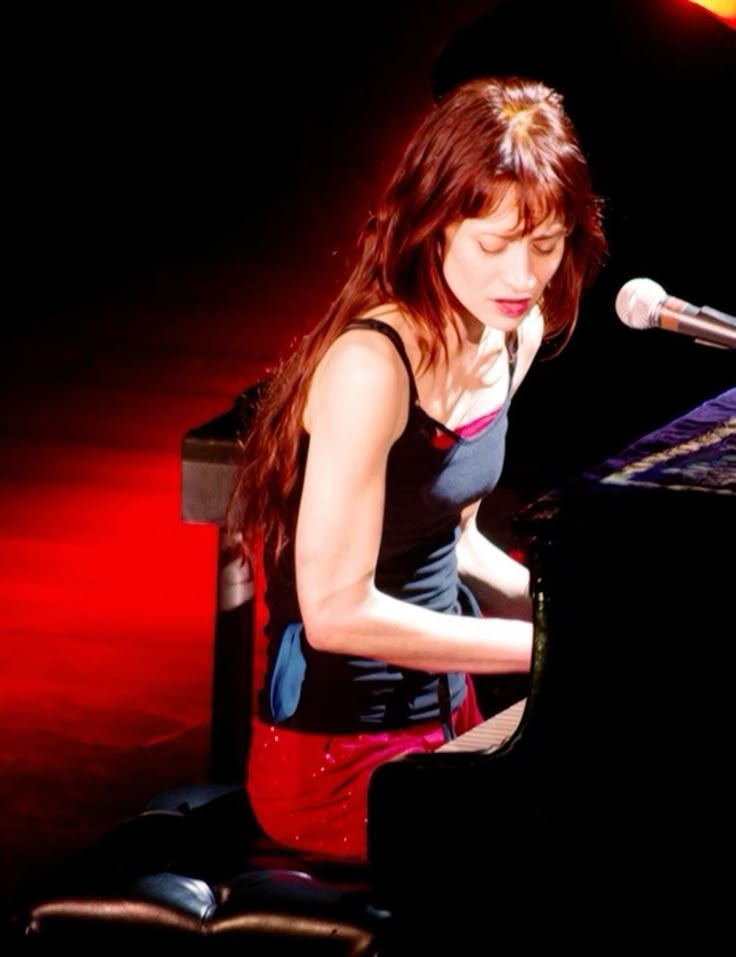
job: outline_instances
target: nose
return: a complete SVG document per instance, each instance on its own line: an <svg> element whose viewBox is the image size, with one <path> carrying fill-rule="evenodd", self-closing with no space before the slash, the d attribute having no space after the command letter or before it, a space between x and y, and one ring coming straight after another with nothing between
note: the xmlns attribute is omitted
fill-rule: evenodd
<svg viewBox="0 0 736 957"><path fill-rule="evenodd" d="M504 279L511 291L518 293L526 293L533 289L536 283L529 244L524 238L509 244L507 248L507 260L505 264Z"/></svg>

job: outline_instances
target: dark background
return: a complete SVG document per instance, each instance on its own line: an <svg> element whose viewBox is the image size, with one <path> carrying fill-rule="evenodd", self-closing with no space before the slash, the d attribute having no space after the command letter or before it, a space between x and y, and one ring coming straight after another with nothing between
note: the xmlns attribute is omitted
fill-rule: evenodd
<svg viewBox="0 0 736 957"><path fill-rule="evenodd" d="M107 12L92 18L55 13L41 24L28 22L18 36L22 65L16 80L19 129L11 149L19 167L12 189L20 214L12 245L19 262L10 269L19 304L10 317L10 338L52 334L62 311L163 283L174 293L195 270L235 267L243 283L258 283L261 265L277 269L286 288L296 273L311 272L316 296L308 309L321 311L335 292L357 230L429 96L473 74L492 72L537 75L562 91L592 163L596 187L605 199L611 257L596 287L585 298L578 333L561 359L538 368L514 409L518 426L511 434L512 461L559 459L561 471L573 471L733 381L732 357L670 334L634 332L622 326L612 310L616 292L627 279L646 275L682 299L736 312L733 280L736 209L729 117L733 115L736 31L686 0L629 0L580 5L569 0L501 0L493 4L377 3L342 9L318 3L288 11L277 3L236 17L201 12L175 16Z"/></svg>
<svg viewBox="0 0 736 957"><path fill-rule="evenodd" d="M732 357L665 333L637 333L622 326L612 310L616 292L628 278L648 275L676 296L733 313L736 309L733 281L736 206L729 116L733 115L736 32L695 5L679 0L580 3L508 0L494 4L380 3L341 9L318 3L288 11L276 4L235 17L200 12L172 17L121 10L90 17L54 12L42 23L26 23L17 36L22 65L16 78L18 125L11 152L18 166L11 190L19 208L10 277L18 295L9 319L10 337L53 337L62 314L111 297L182 288L192 272L235 265L242 283L258 283L261 264L277 269L287 288L296 273L311 272L316 295L309 308L321 311L335 292L354 236L428 98L463 78L486 71L536 75L562 90L591 160L597 189L605 199L611 257L598 283L584 301L578 333L564 355L548 365L541 364L516 403L510 468L548 466L550 479L577 469L733 381Z"/></svg>

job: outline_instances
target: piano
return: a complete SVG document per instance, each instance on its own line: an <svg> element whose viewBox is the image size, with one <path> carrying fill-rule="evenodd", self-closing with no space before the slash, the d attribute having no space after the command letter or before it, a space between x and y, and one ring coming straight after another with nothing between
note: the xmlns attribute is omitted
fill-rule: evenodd
<svg viewBox="0 0 736 957"><path fill-rule="evenodd" d="M376 769L370 783L368 824L370 864L377 905L389 909L416 941L416 927L463 927L493 936L513 914L524 922L554 918L567 931L597 918L607 937L617 927L625 935L643 920L653 932L691 922L700 934L730 907L719 869L730 864L735 819L732 780L736 569L736 389L729 389L640 439L592 470L533 502L516 517L516 528L528 543L535 614L535 647L527 696L480 728L433 753L405 755ZM212 777L222 781L241 780L247 737L233 731L247 727L249 668L245 648L252 617L227 600L228 543L220 537L213 697ZM182 513L184 520L220 523L232 479L238 432L246 426L257 390L245 391L228 413L185 434L182 446Z"/></svg>
<svg viewBox="0 0 736 957"><path fill-rule="evenodd" d="M459 926L477 925L490 939L508 914L566 923L562 936L598 918L600 928L633 928L643 920L650 929L695 923L700 937L729 911L717 862L730 860L734 835L734 797L731 765L736 731L733 654L736 632L736 389L731 389L646 436L566 486L542 496L516 516L517 529L528 540L535 614L535 641L529 697L517 707L509 730L469 749L459 746L426 755L408 755L379 767L372 777L369 799L369 847L378 900L409 926L419 926L424 914L435 913Z"/></svg>

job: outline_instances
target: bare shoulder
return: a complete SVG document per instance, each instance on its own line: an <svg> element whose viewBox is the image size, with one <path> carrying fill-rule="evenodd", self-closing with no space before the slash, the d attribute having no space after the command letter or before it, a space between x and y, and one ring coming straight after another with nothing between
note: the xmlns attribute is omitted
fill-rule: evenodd
<svg viewBox="0 0 736 957"><path fill-rule="evenodd" d="M382 423L394 439L400 434L406 424L409 396L409 386L407 373L396 347L386 335L367 327L350 329L338 337L329 347L316 369L309 390L304 416L304 427L310 433L317 418L331 420L348 416L353 421L369 413L374 423Z"/></svg>

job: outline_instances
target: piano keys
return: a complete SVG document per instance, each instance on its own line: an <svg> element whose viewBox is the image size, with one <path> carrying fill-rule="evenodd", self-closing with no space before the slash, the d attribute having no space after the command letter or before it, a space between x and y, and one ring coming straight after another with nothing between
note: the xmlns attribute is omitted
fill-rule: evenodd
<svg viewBox="0 0 736 957"><path fill-rule="evenodd" d="M449 753L471 752L489 754L497 750L511 740L514 735L519 731L526 706L526 698L523 698L489 718L477 726L457 736L439 748L438 752Z"/></svg>

